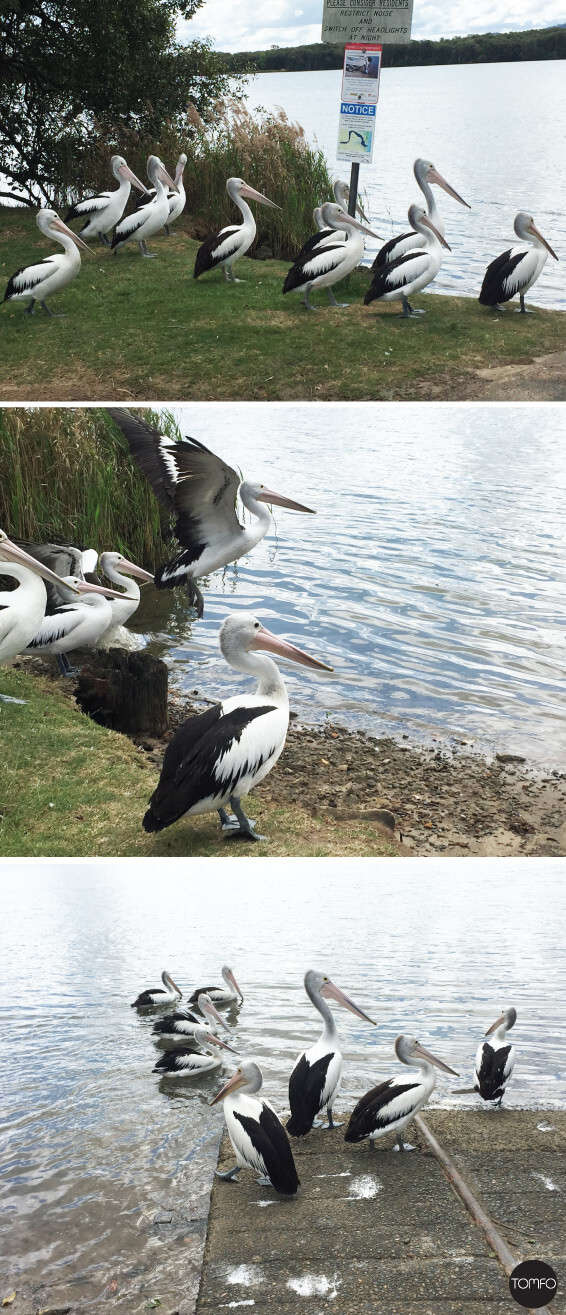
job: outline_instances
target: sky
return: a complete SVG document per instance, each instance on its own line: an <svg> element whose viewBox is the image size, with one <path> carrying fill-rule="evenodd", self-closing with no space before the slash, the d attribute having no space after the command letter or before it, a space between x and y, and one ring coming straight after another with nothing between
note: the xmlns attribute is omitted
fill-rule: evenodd
<svg viewBox="0 0 566 1315"><path fill-rule="evenodd" d="M273 45L290 46L320 41L323 0L207 0L190 23L179 23L180 40L189 40L195 37L210 37L217 49L234 51L268 49ZM498 0L433 0L414 0L412 36L417 39L448 37L476 32L520 30L550 26L564 22L564 0Z"/></svg>

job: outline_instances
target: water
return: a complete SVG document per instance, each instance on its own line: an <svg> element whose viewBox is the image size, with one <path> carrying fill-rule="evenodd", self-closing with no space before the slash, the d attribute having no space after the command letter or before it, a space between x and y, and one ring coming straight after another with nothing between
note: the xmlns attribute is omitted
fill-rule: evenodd
<svg viewBox="0 0 566 1315"><path fill-rule="evenodd" d="M477 296L487 264L516 241L513 232L514 215L521 209L529 211L562 262L566 256L566 178L559 164L558 144L566 133L566 82L563 61L384 69L382 75L373 165L360 168L361 187L366 196L373 225L384 241L407 229L408 204L422 199L412 173L415 157L429 158L473 209L467 211L436 187L437 202L446 224L446 238L453 251L445 253L443 266L432 287L435 292ZM350 165L336 162L341 71L261 74L249 88L249 107L260 105L270 110L281 105L291 120L301 123L310 143L316 142L324 150L332 177L349 177ZM549 258L531 298L535 305L566 309L564 266ZM367 238L368 264L382 243Z"/></svg>
<svg viewBox="0 0 566 1315"><path fill-rule="evenodd" d="M132 625L149 636L152 650L168 658L172 683L186 693L196 689L212 701L249 687L248 680L226 667L217 647L217 631L228 610L253 609L268 626L334 667L334 675L318 675L286 666L292 706L303 718L319 722L328 714L345 724L379 733L456 736L486 748L522 753L541 765L563 767L566 744L566 694L564 683L566 588L564 502L566 466L562 407L327 404L323 406L207 403L174 410L183 433L191 433L251 477L318 509L315 517L276 510L276 529L246 558L211 579L205 591L205 620L194 623L183 590L159 592L147 587Z"/></svg>
<svg viewBox="0 0 566 1315"><path fill-rule="evenodd" d="M264 1072L266 1095L284 1111L288 1074L299 1051L316 1037L318 1022L301 986L306 967L322 967L377 1023L376 1029L337 1008L345 1065L340 1107L347 1112L358 1093L395 1070L391 1044L400 1029L414 1034L461 1074L458 1080L439 1074L435 1105L475 1105L475 1097L451 1096L451 1088L470 1085L475 1047L504 1004L516 1005L517 1068L505 1100L512 1107L563 1108L566 1102L565 953L564 862L523 859L460 862L455 876L442 860L323 860L254 860L254 864L175 860L3 864L1 880L0 983L2 1014L0 1049L4 1115L0 1139L0 1208L3 1219L3 1285L47 1284L38 1305L78 1304L81 1310L116 1289L117 1308L139 1315L148 1299L160 1296L166 1309L188 1311L187 1299L197 1283L207 1205L223 1112L207 1104L229 1072L173 1085L150 1072L158 1050L151 1037L152 1016L141 1017L129 1006L140 988L157 984L165 966L187 995L199 983L216 981L222 962L229 961L245 996L241 1010L230 1013L241 1054L256 1057Z"/></svg>

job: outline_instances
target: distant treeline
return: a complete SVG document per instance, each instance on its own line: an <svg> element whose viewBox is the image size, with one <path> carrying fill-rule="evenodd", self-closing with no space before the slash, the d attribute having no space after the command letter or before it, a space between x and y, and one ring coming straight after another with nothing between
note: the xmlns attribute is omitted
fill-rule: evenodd
<svg viewBox="0 0 566 1315"><path fill-rule="evenodd" d="M417 40L402 45L388 44L383 47L383 67L427 65L566 59L566 26L556 26L551 28L505 33L488 33L438 40ZM281 47L263 51L232 53L222 53L226 71L236 73L255 71L305 71L342 68L344 46L316 43L289 48Z"/></svg>

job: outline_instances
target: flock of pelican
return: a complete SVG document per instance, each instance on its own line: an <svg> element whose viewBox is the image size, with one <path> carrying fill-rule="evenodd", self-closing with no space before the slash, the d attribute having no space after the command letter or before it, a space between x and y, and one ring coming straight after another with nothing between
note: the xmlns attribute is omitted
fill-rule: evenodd
<svg viewBox="0 0 566 1315"><path fill-rule="evenodd" d="M249 1168L260 1174L258 1182L272 1186L279 1194L294 1195L300 1185L289 1138L305 1137L314 1127L333 1129L343 1125L333 1117L333 1107L340 1087L343 1059L331 1001L374 1026L374 1021L324 973L309 969L304 978L305 992L324 1024L318 1040L299 1055L289 1076L289 1115L285 1127L272 1105L260 1093L264 1077L256 1061L240 1060L232 1076L210 1101L211 1106L223 1100L226 1125L235 1155L235 1166L216 1175L223 1180L235 1180L241 1169ZM182 1039L199 1048L166 1049L152 1070L163 1078L194 1078L222 1067L224 1050L238 1054L238 1048L217 1035L219 1027L235 1042L233 1031L244 997L230 967L222 967L223 986L200 987L190 996L188 1009L178 1007L183 995L167 971L162 974L163 987L142 991L131 1007L144 1011L174 1005L174 1011L158 1017L151 1033L157 1044ZM435 1068L458 1078L456 1071L412 1036L400 1034L394 1042L394 1055L404 1067L418 1070L414 1076L401 1071L377 1083L359 1099L350 1114L343 1137L347 1143L367 1141L371 1151L375 1141L391 1133L395 1135L395 1149L402 1152L414 1149L403 1139L403 1131L429 1099L436 1085ZM514 1066L516 1052L506 1036L517 1020L516 1010L510 1006L489 1028L476 1053L473 1088L459 1090L474 1092L493 1107L500 1107ZM230 1028L218 1010L229 1005L233 1009Z"/></svg>
<svg viewBox="0 0 566 1315"><path fill-rule="evenodd" d="M116 255L127 243L136 241L141 257L152 258L146 243L163 229L167 232L186 206L183 172L188 157L181 153L173 177L155 154L150 156L146 166L151 187L147 189L121 156L112 156L110 164L119 188L74 203L63 222L53 209L41 209L36 217L41 233L62 245L64 252L15 271L7 286L3 301L27 300L26 314L33 314L36 302L51 316L45 297L56 294L76 277L81 266L80 247L90 250L85 239L97 238ZM384 243L372 264L372 280L364 299L365 306L375 301L401 301L403 318L425 313L412 307L409 298L424 290L439 273L445 250L451 251L432 187L439 187L457 202L470 208L430 161L419 158L414 163L414 176L426 204L412 204L408 212L409 230ZM299 292L307 309L317 310L309 295L315 290L326 289L332 307L346 307L348 303L336 301L332 289L358 266L364 257L364 236L380 237L374 230L348 213L348 187L338 180L334 188L335 200L314 209L317 232L303 245L285 279L282 293ZM539 231L532 216L520 210L513 225L520 244L510 247L488 265L479 297L480 304L500 310L503 303L519 296L521 313L525 313L525 296L541 273L548 255L559 258ZM233 265L250 250L256 235L256 222L248 201L279 209L269 198L238 177L227 180L227 193L241 215L241 223L228 225L204 241L197 252L193 277L221 268L226 282L238 282ZM125 215L132 185L143 194L134 211ZM67 226L75 219L86 219L80 237Z"/></svg>

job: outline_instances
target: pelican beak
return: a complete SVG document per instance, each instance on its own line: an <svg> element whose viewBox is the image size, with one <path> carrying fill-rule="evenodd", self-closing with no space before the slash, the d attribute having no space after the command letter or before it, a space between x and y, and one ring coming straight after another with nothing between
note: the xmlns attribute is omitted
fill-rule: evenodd
<svg viewBox="0 0 566 1315"><path fill-rule="evenodd" d="M442 235L427 215L423 215L421 222L432 231L442 246L448 250L452 250Z"/></svg>
<svg viewBox="0 0 566 1315"><path fill-rule="evenodd" d="M242 1073L238 1070L226 1084L209 1103L211 1106L217 1103L227 1095L245 1084L245 1079Z"/></svg>
<svg viewBox="0 0 566 1315"><path fill-rule="evenodd" d="M126 574L134 576L145 582L154 582L154 576L137 565L122 557L119 566Z"/></svg>
<svg viewBox="0 0 566 1315"><path fill-rule="evenodd" d="M380 235L378 235L372 230L361 223L352 216L348 214L343 214L344 222L356 228L363 233L379 240L383 240ZM342 226L342 220L340 220L340 226Z"/></svg>
<svg viewBox="0 0 566 1315"><path fill-rule="evenodd" d="M316 514L313 510L295 501L264 488L257 500L272 505L276 505L303 513Z"/></svg>
<svg viewBox="0 0 566 1315"><path fill-rule="evenodd" d="M183 175L185 163L178 162L175 174L174 182L176 187L177 187Z"/></svg>
<svg viewBox="0 0 566 1315"><path fill-rule="evenodd" d="M230 970L228 974L229 979L240 997L240 1001L243 1002L244 997L232 971Z"/></svg>
<svg viewBox="0 0 566 1315"><path fill-rule="evenodd" d="M429 183L433 183L439 186L449 195L458 202L468 208L471 208L467 202L452 188L433 166L427 172L426 178Z"/></svg>
<svg viewBox="0 0 566 1315"><path fill-rule="evenodd" d="M215 1020L216 1023L224 1029L231 1035L231 1030L228 1026L211 1000L208 1000L206 1003L203 1001L202 1009Z"/></svg>
<svg viewBox="0 0 566 1315"><path fill-rule="evenodd" d="M178 190L176 184L162 164L160 164L157 171L161 181L165 183L169 186L175 190Z"/></svg>
<svg viewBox="0 0 566 1315"><path fill-rule="evenodd" d="M0 564L4 555L8 559L24 565L47 581L58 586L63 586L78 595L79 591L77 587L69 585L48 567L26 552L8 538L0 541Z"/></svg>
<svg viewBox="0 0 566 1315"><path fill-rule="evenodd" d="M127 164L119 166L118 172L139 190L143 193L148 194L149 190L139 179L133 172Z"/></svg>
<svg viewBox="0 0 566 1315"><path fill-rule="evenodd" d="M533 220L527 226L527 231L532 235L539 240L553 258L558 261L558 257L550 245L542 235L535 225Z"/></svg>
<svg viewBox="0 0 566 1315"><path fill-rule="evenodd" d="M281 207L271 201L266 197L245 183L239 190L240 196L245 198L250 199L272 208L281 209Z"/></svg>
<svg viewBox="0 0 566 1315"><path fill-rule="evenodd" d="M109 598L121 599L124 597L123 593L106 586L98 585L85 581L79 580L77 583L77 589L80 594L89 593L95 593L100 594Z"/></svg>
<svg viewBox="0 0 566 1315"><path fill-rule="evenodd" d="M414 1049L414 1053L418 1055L434 1065L438 1068L447 1073L454 1076L460 1076L460 1075L438 1058L418 1043L417 1044Z"/></svg>
<svg viewBox="0 0 566 1315"><path fill-rule="evenodd" d="M274 635L263 626L256 633L251 648L255 650L259 649L268 651L301 665L318 670L333 671L331 667L316 659L311 657L298 648Z"/></svg>
<svg viewBox="0 0 566 1315"><path fill-rule="evenodd" d="M363 1011L333 983L329 981L321 986L321 994L333 1000L340 1005L344 1007L357 1016L369 1022L373 1025L377 1024Z"/></svg>
<svg viewBox="0 0 566 1315"><path fill-rule="evenodd" d="M85 249L95 256L96 253L58 217L52 221L51 227L54 228L72 238L76 245Z"/></svg>
<svg viewBox="0 0 566 1315"><path fill-rule="evenodd" d="M207 1043L214 1044L235 1054L239 1053L235 1049L216 1036L212 1032L208 1032L206 1038Z"/></svg>
<svg viewBox="0 0 566 1315"><path fill-rule="evenodd" d="M503 1014L486 1030L485 1036L489 1036L491 1034L500 1026L505 1022L505 1015Z"/></svg>

